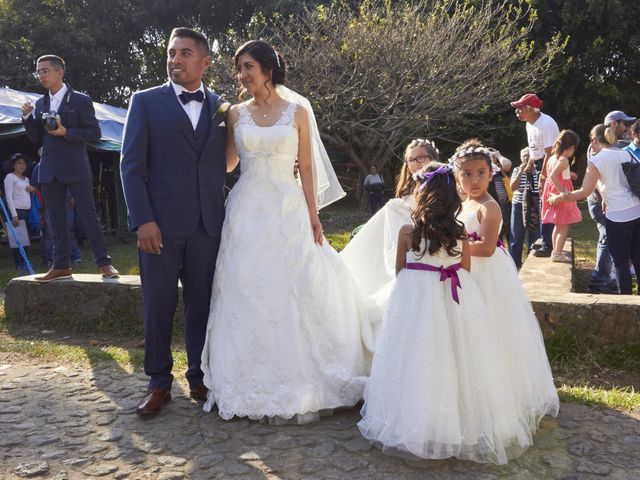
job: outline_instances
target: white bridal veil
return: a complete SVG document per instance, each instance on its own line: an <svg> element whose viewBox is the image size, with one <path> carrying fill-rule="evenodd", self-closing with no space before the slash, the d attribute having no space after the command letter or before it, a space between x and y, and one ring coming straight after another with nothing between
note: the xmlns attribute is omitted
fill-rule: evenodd
<svg viewBox="0 0 640 480"><path fill-rule="evenodd" d="M279 96L290 102L303 106L307 110L309 118L314 182L314 189L316 196L316 201L318 210L342 198L346 195L339 182L322 141L320 135L312 106L306 98L285 86L281 85L276 85L276 91Z"/></svg>

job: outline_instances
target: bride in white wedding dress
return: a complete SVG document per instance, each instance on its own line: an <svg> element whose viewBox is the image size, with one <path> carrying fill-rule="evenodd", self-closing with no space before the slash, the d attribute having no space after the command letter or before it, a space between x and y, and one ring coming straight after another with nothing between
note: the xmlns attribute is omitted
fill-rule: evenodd
<svg viewBox="0 0 640 480"><path fill-rule="evenodd" d="M201 361L205 384L209 390L205 411L210 411L217 404L219 415L226 420L236 416L282 422L304 423L317 420L321 411L354 405L361 399L365 378L365 364L360 332L363 310L356 285L340 257L324 240L317 209L344 196L320 141L312 111L307 101L284 86L285 62L268 43L252 40L238 49L235 59L239 80L252 99L230 109L226 123L229 131L227 168L229 172L241 161L242 175L229 195L214 280L207 335ZM298 159L301 186L294 176L294 163Z"/></svg>

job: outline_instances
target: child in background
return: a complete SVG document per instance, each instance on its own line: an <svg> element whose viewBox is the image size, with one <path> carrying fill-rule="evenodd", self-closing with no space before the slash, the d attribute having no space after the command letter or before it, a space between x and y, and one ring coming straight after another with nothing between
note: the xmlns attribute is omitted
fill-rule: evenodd
<svg viewBox="0 0 640 480"><path fill-rule="evenodd" d="M4 181L5 196L7 201L7 207L11 216L11 222L14 227L18 227L20 220L28 221L31 208L31 194L36 189L30 185L29 179L26 175L27 166L30 160L27 156L20 153L16 153L9 160L14 172L6 174ZM15 267L23 274L27 274L28 270L18 248L11 248ZM29 248L25 246L24 249L27 256Z"/></svg>
<svg viewBox="0 0 640 480"><path fill-rule="evenodd" d="M413 213L414 225L404 225L399 232L396 261L397 278L376 345L371 374L365 389L361 420L357 425L364 437L391 452L431 459L456 458L503 464L522 453L530 444L531 435L508 382L504 362L496 356L497 347L480 291L468 272L470 263L467 237L463 227L456 219L461 205L451 167L433 162L422 172L415 174L420 186L415 194L417 205Z"/></svg>
<svg viewBox="0 0 640 480"><path fill-rule="evenodd" d="M550 205L549 200L551 196L573 191L569 159L574 155L579 143L579 136L571 130L563 130L555 142L552 148L553 155L549 158L547 165L547 180L544 186L542 197L542 224L555 224L552 237L553 247L551 258L553 262L571 262L571 259L564 254L563 249L569 230L570 224L579 223L582 219L581 213L575 201L557 203L556 205Z"/></svg>

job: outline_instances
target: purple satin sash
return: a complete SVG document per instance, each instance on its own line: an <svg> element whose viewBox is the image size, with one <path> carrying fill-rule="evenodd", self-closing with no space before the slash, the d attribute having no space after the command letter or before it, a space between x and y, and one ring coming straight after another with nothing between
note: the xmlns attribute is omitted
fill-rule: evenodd
<svg viewBox="0 0 640 480"><path fill-rule="evenodd" d="M468 238L472 240L477 241L481 240L481 237L475 232L470 232L472 233L468 233ZM498 248L501 248L506 254L506 248L502 239L498 238L497 242L496 244Z"/></svg>
<svg viewBox="0 0 640 480"><path fill-rule="evenodd" d="M405 268L412 270L419 270L435 272L440 272L440 281L444 282L447 279L451 279L451 293L454 301L459 304L459 298L457 290L458 288L462 288L457 271L462 267L460 263L453 264L446 268L443 266L438 267L422 263L407 263Z"/></svg>

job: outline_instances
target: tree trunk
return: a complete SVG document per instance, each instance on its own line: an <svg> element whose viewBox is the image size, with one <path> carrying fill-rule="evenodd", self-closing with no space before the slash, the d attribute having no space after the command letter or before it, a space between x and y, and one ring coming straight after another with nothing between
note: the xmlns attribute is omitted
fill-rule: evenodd
<svg viewBox="0 0 640 480"><path fill-rule="evenodd" d="M363 187L364 177L362 170L358 170L358 178L356 186L356 199L359 205L359 209L363 212L367 210L368 204L368 195Z"/></svg>

